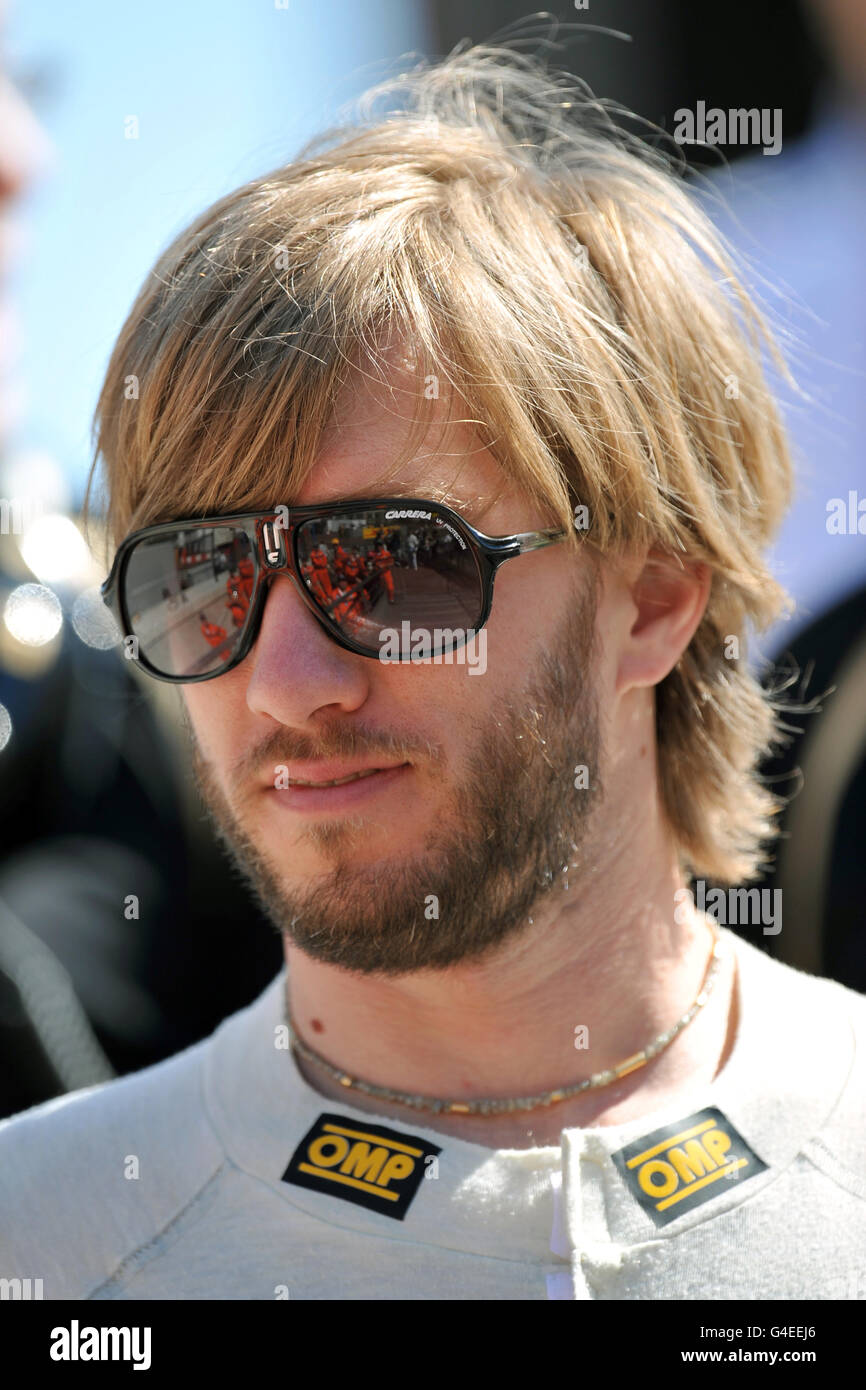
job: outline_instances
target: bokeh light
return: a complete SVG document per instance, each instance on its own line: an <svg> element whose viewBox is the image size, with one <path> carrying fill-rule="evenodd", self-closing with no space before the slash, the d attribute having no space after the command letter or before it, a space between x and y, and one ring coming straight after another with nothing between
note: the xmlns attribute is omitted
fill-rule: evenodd
<svg viewBox="0 0 866 1390"><path fill-rule="evenodd" d="M72 609L71 620L73 628L80 640L88 646L98 650L107 650L119 644L122 635L113 616L104 603L98 586L94 586L82 592L76 599Z"/></svg>
<svg viewBox="0 0 866 1390"><path fill-rule="evenodd" d="M10 594L6 602L3 615L5 624L10 633L17 641L30 646L43 646L52 640L60 630L63 620L60 602L52 590L40 584L24 584L15 588Z"/></svg>
<svg viewBox="0 0 866 1390"><path fill-rule="evenodd" d="M21 541L21 554L31 571L44 582L73 581L87 575L92 563L86 543L77 526L68 516L56 513L37 518L27 529Z"/></svg>

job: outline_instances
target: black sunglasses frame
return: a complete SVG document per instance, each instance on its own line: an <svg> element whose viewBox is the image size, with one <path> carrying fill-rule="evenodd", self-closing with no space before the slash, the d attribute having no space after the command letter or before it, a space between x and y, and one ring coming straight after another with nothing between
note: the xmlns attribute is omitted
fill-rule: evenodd
<svg viewBox="0 0 866 1390"><path fill-rule="evenodd" d="M152 677L173 684L199 683L227 673L246 658L258 635L271 578L289 573L308 607L330 637L344 649L377 661L380 654L350 639L315 601L301 573L297 550L297 535L301 524L317 519L326 520L376 509L422 510L441 515L467 542L480 576L482 598L480 616L470 631L476 632L485 626L491 611L495 573L506 560L557 542L570 533L562 528L491 537L473 527L451 507L424 498L398 497L375 498L299 506L280 505L272 510L214 514L159 523L134 531L119 545L107 578L101 586L102 597L125 636L132 632L124 599L124 579L130 555L139 541L194 528L235 526L248 534L254 566L254 585L245 622L239 633L238 645L230 661L212 671L193 676L171 676L155 668L142 653L134 659ZM445 654L437 649L431 656ZM408 654L400 660L412 661Z"/></svg>

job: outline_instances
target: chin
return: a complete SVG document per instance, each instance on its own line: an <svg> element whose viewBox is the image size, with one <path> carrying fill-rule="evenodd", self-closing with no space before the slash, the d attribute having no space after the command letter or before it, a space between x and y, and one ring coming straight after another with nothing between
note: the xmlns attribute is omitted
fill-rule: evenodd
<svg viewBox="0 0 866 1390"><path fill-rule="evenodd" d="M287 842L284 838L270 837L268 845L269 858L274 865L292 864L292 881L282 880L287 892L303 892L313 886L316 878L330 878L336 873L344 874L370 869L396 860L405 862L405 858L399 847L398 838L386 824L365 820L360 823L337 820L311 823Z"/></svg>

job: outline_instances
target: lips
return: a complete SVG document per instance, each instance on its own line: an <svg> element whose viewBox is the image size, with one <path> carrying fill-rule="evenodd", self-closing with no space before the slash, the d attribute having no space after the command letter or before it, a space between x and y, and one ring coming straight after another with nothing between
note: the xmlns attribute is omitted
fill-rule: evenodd
<svg viewBox="0 0 866 1390"><path fill-rule="evenodd" d="M342 785L374 775L384 769L372 768L366 770L350 774L344 777L332 779L325 781L313 781L297 778L288 778L289 785L296 786L325 787Z"/></svg>
<svg viewBox="0 0 866 1390"><path fill-rule="evenodd" d="M363 814L373 808L386 806L389 796L399 795L399 789L412 774L413 766L410 762L349 767L346 763L320 762L281 768L281 776L266 791L270 804L280 813L305 819L332 815Z"/></svg>
<svg viewBox="0 0 866 1390"><path fill-rule="evenodd" d="M345 765L323 763L318 765L290 767L287 772L287 782L290 787L300 787L321 788L344 785L371 777L378 773L391 771L406 764L378 764L352 768Z"/></svg>

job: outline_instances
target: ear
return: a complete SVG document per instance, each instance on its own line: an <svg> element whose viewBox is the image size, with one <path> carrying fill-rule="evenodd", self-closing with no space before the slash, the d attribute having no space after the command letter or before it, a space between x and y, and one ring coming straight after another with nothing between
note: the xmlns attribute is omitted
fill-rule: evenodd
<svg viewBox="0 0 866 1390"><path fill-rule="evenodd" d="M710 593L712 578L709 566L651 550L630 589L635 616L620 653L617 675L617 690L623 692L631 688L656 686L669 674L687 647L702 619Z"/></svg>

